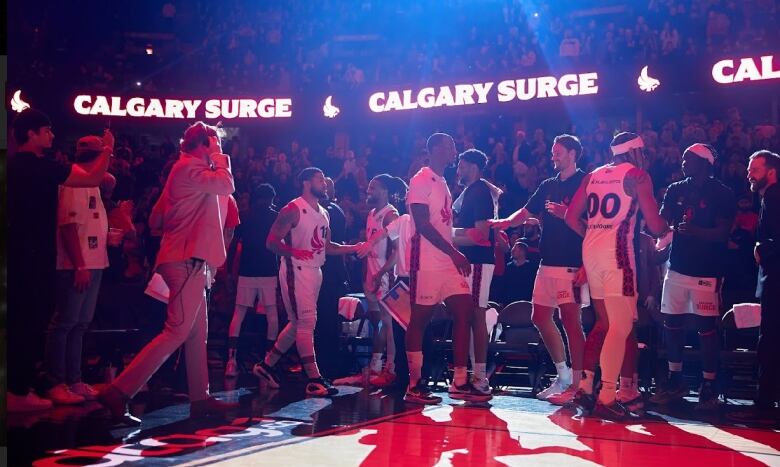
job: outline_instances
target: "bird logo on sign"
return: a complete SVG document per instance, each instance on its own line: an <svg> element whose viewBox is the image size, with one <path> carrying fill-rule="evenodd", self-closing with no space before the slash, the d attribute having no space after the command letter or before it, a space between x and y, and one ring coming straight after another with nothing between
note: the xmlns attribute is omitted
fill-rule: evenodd
<svg viewBox="0 0 780 467"><path fill-rule="evenodd" d="M325 101L323 108L323 112L325 117L330 118L334 118L340 113L340 109L332 104L332 96L328 96Z"/></svg>
<svg viewBox="0 0 780 467"><path fill-rule="evenodd" d="M645 66L642 70L637 80L637 83L642 91L648 92L652 92L661 84L659 80L648 75L648 66Z"/></svg>
<svg viewBox="0 0 780 467"><path fill-rule="evenodd" d="M26 109L30 108L30 104L29 104L21 99L21 91L17 90L13 95L11 101L11 107L13 111L19 113Z"/></svg>

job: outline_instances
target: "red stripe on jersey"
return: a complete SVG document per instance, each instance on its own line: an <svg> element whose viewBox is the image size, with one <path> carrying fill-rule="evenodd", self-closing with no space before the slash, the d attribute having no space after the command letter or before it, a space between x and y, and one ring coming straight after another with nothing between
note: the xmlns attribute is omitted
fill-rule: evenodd
<svg viewBox="0 0 780 467"><path fill-rule="evenodd" d="M636 296L634 277L635 279L635 273L631 265L631 260L629 252L628 235L632 228L635 220L638 206L637 200L633 198L629 211L624 219L619 226L616 238L616 251L617 267L623 271L623 282L622 287L624 296Z"/></svg>
<svg viewBox="0 0 780 467"><path fill-rule="evenodd" d="M420 249L421 237L419 233L415 233L411 238L410 245L411 250L410 253L410 297L412 305L416 303L416 295L418 275L420 264Z"/></svg>
<svg viewBox="0 0 780 467"><path fill-rule="evenodd" d="M483 265L481 264L472 264L472 296L474 303L477 308L479 307L480 296L481 292L482 271Z"/></svg>

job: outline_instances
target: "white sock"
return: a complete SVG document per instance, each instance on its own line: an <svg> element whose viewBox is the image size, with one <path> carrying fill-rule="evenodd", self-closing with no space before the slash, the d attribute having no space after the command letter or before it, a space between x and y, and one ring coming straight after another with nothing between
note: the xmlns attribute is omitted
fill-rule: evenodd
<svg viewBox="0 0 780 467"><path fill-rule="evenodd" d="M372 358L370 364L370 368L372 372L378 373L381 371L382 367L382 353L372 353Z"/></svg>
<svg viewBox="0 0 780 467"><path fill-rule="evenodd" d="M409 387L411 388L417 385L417 384L421 378L421 371L423 360L423 353L420 351L414 352L406 351L407 359L410 375Z"/></svg>
<svg viewBox="0 0 780 467"><path fill-rule="evenodd" d="M579 387L579 384L582 379L582 375L583 371L582 370L578 370L572 369L572 383L570 383L576 387Z"/></svg>
<svg viewBox="0 0 780 467"><path fill-rule="evenodd" d="M563 386L567 386L571 384L572 378L572 374L571 370L567 365L565 361L563 362L555 363L556 370L559 378Z"/></svg>
<svg viewBox="0 0 780 467"><path fill-rule="evenodd" d="M473 376L474 380L479 381L486 379L486 363L475 363L473 367Z"/></svg>
<svg viewBox="0 0 780 467"><path fill-rule="evenodd" d="M454 367L454 385L459 386L466 384L467 380L467 367Z"/></svg>

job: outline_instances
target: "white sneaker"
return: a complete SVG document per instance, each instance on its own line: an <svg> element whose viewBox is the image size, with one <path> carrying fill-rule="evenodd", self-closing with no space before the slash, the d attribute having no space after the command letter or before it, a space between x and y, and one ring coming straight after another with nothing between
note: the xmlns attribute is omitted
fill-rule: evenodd
<svg viewBox="0 0 780 467"><path fill-rule="evenodd" d="M73 393L66 384L60 384L49 390L47 395L56 405L71 405L83 403L86 399L83 396Z"/></svg>
<svg viewBox="0 0 780 467"><path fill-rule="evenodd" d="M577 385L571 384L567 389L560 393L550 395L545 399L553 405L562 406L571 401L572 401L578 389Z"/></svg>
<svg viewBox="0 0 780 467"><path fill-rule="evenodd" d="M53 404L51 400L40 398L34 391L30 391L27 395L21 396L8 392L7 395L7 408L8 412L28 412L51 409Z"/></svg>
<svg viewBox="0 0 780 467"><path fill-rule="evenodd" d="M239 374L238 365L236 359L232 358L227 361L226 366L225 372L225 376L230 378L237 377Z"/></svg>
<svg viewBox="0 0 780 467"><path fill-rule="evenodd" d="M97 399L98 391L88 384L82 382L78 382L70 386L70 391L75 394L83 397L87 401L92 401Z"/></svg>
<svg viewBox="0 0 780 467"><path fill-rule="evenodd" d="M554 394L558 394L563 392L567 389L571 382L562 381L559 377L556 377L553 382L548 388L544 390L539 392L536 396L537 399L542 400L546 400L550 396Z"/></svg>

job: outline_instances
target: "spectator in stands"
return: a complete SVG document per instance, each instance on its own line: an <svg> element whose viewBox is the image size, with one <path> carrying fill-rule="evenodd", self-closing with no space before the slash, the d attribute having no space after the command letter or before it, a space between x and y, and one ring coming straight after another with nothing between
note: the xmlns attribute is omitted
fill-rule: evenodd
<svg viewBox="0 0 780 467"><path fill-rule="evenodd" d="M55 404L68 405L96 399L97 391L81 380L82 344L84 335L94 316L103 271L108 265L107 244L109 229L107 215L98 187L75 187L61 186L59 190L57 247L56 307L49 323L45 353L45 371L52 387L47 395ZM89 173L99 162L103 147L102 138L95 136L85 136L77 142L76 164Z"/></svg>
<svg viewBox="0 0 780 467"><path fill-rule="evenodd" d="M89 172L77 165L68 167L44 158L44 151L50 149L54 138L51 121L45 114L34 109L26 109L17 116L13 124L13 135L19 150L8 160L7 209L7 243L13 247L8 249L8 280L7 331L8 347L16 350L8 353L8 381L7 408L9 412L35 411L52 407L51 401L39 397L33 388L36 384L36 363L41 360L44 347L44 328L53 308L53 285L55 281L58 188L61 184L70 187L95 187L103 180L114 145L114 136L107 129L103 137L100 156Z"/></svg>

